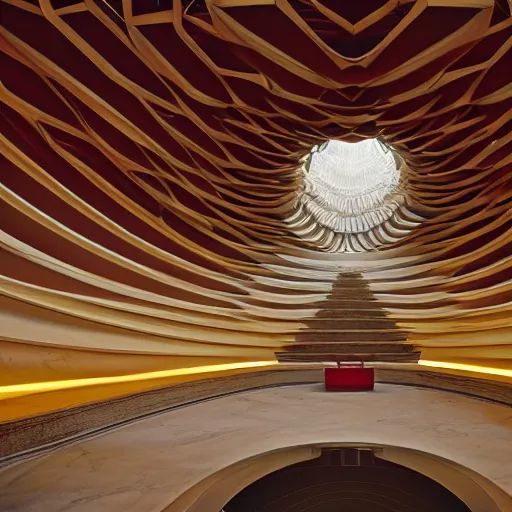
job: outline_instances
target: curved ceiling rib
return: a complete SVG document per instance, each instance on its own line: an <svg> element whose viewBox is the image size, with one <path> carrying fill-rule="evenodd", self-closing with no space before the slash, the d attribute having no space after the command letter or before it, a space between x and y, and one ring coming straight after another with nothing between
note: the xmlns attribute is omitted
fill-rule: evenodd
<svg viewBox="0 0 512 512"><path fill-rule="evenodd" d="M1 168L1 337L2 353L12 355L5 383L108 376L238 360L274 360L274 353L289 354L318 342L328 352L343 342L351 353L380 352L376 344L419 347L426 359L511 368L512 352L512 267L511 13L507 1L416 0L375 0L364 2L317 0L217 0L148 2L140 0L5 0L1 1ZM301 163L313 147L331 139L353 142L376 137L393 148L407 167L407 203L376 229L357 238L353 250L381 249L355 254L331 254L335 235L295 208L303 182ZM405 359L415 355L406 347Z"/></svg>

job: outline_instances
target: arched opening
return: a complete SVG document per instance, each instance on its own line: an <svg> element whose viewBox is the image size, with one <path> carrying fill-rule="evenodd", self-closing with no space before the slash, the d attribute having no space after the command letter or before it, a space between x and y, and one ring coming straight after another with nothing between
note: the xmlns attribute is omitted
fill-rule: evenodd
<svg viewBox="0 0 512 512"><path fill-rule="evenodd" d="M393 446L353 443L331 443L331 444L295 446L260 454L227 467L199 482L165 508L163 512L201 512L208 509L223 512L262 512L285 511L332 512L341 510L351 512L399 512L403 511L428 512L435 510L442 512L503 512L509 509L510 497L485 477L448 459L421 451Z"/></svg>
<svg viewBox="0 0 512 512"><path fill-rule="evenodd" d="M299 511L318 512L403 512L429 512L433 510L440 512L470 512L468 506L449 490L439 483L425 475L407 467L379 457L379 450L336 447L322 449L319 457L294 464L270 473L252 483L232 498L224 508L224 512L295 512Z"/></svg>

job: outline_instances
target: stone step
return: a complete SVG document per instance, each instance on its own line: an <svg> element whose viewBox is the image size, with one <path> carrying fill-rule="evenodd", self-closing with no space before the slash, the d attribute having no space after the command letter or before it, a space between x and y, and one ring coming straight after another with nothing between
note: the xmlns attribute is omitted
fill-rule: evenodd
<svg viewBox="0 0 512 512"><path fill-rule="evenodd" d="M337 360L351 362L382 362L405 363L416 363L420 357L420 352L402 353L366 353L366 352L346 354L342 353L316 353L312 354L304 353L282 352L277 352L276 356L279 362L290 362L317 363L336 362Z"/></svg>
<svg viewBox="0 0 512 512"><path fill-rule="evenodd" d="M384 319L332 319L328 320L326 319L312 324L308 320L308 328L301 331L302 332L336 332L342 330L365 330L388 331L395 331L399 329L394 322Z"/></svg>
<svg viewBox="0 0 512 512"><path fill-rule="evenodd" d="M365 331L357 330L344 330L321 332L323 331L312 332L305 330L296 335L296 340L304 343L333 342L370 342L375 343L376 339L380 341L405 341L407 338L407 333L400 331L378 331L369 329Z"/></svg>
<svg viewBox="0 0 512 512"><path fill-rule="evenodd" d="M332 342L330 343L300 344L287 345L286 350L289 352L306 354L313 353L343 353L345 354L365 352L388 353L410 353L415 351L414 345L403 343L383 343L377 342L360 344L362 343L341 343Z"/></svg>

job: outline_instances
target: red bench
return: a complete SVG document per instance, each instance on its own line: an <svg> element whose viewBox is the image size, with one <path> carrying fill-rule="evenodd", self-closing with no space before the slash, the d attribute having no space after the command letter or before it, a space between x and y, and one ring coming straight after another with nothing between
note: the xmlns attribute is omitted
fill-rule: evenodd
<svg viewBox="0 0 512 512"><path fill-rule="evenodd" d="M370 368L364 367L364 362L356 363L352 362L348 363L343 363L341 359L336 358L337 368L330 367L324 369L325 391L370 391L374 389L374 368Z"/></svg>

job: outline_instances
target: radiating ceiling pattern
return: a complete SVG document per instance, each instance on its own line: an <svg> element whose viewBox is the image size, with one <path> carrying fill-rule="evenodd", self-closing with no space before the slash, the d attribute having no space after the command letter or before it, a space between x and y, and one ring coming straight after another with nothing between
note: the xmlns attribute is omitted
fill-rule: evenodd
<svg viewBox="0 0 512 512"><path fill-rule="evenodd" d="M372 250L394 242L406 235L424 219L412 213L409 209L406 185L408 170L401 158L377 139L367 139L356 143L347 143L339 141L330 141L311 152L304 165L303 190L298 192L296 209L288 220L291 228L301 237L314 243L321 244L329 251L342 252L356 252Z"/></svg>
<svg viewBox="0 0 512 512"><path fill-rule="evenodd" d="M511 6L503 0L370 0L362 2L322 0L209 0L205 1L71 0L5 0L1 2L2 147L1 182L1 316L2 374L8 383L124 374L227 361L271 359L311 328L312 322L332 307L333 285L349 274L366 283L336 302L336 309L347 325L368 308L389 320L378 327L335 327L332 336L351 334L352 344L397 330L430 359L510 367L512 355L512 267ZM378 228L363 233L358 254L336 254L332 236L306 213L297 215L297 202L304 185L302 163L312 148L331 138L351 142L374 137L391 146L407 168L407 207Z"/></svg>

